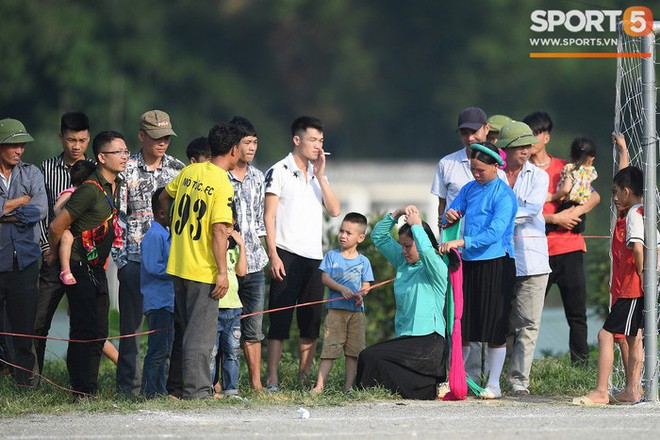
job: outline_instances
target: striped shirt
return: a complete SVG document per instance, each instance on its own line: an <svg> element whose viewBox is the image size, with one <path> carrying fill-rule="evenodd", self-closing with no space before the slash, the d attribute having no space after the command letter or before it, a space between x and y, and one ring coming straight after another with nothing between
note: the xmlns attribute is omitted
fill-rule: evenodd
<svg viewBox="0 0 660 440"><path fill-rule="evenodd" d="M268 258L259 237L265 236L266 232L263 219L265 198L263 173L250 164L242 182L230 172L227 173L235 192L234 199L237 211L240 232L245 242L248 273L260 271L268 264Z"/></svg>
<svg viewBox="0 0 660 440"><path fill-rule="evenodd" d="M44 176L45 186L48 203L48 213L46 217L40 224L40 245L42 253L50 247L48 241L47 231L50 224L55 217L53 207L59 194L66 189L72 187L70 173L71 166L67 166L62 154L43 161L39 167Z"/></svg>

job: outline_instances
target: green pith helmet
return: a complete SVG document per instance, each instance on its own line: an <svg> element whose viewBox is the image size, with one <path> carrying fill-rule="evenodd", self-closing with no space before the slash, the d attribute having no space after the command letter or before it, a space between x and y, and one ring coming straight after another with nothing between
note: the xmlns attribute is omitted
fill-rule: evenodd
<svg viewBox="0 0 660 440"><path fill-rule="evenodd" d="M7 118L7 119L0 120L0 144L21 144L34 141L31 135L28 134L23 124L19 120Z"/></svg>
<svg viewBox="0 0 660 440"><path fill-rule="evenodd" d="M499 139L496 143L496 146L503 149L524 146L534 144L540 141L533 133L530 127L526 123L514 121L504 125L500 131L500 135Z"/></svg>
<svg viewBox="0 0 660 440"><path fill-rule="evenodd" d="M510 117L503 115L492 115L487 121L490 125L490 132L500 132L503 126L508 124L513 121Z"/></svg>

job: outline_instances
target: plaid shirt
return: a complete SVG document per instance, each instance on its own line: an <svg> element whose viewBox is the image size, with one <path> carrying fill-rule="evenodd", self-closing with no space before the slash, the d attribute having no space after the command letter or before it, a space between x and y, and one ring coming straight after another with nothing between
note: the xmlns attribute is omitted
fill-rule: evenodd
<svg viewBox="0 0 660 440"><path fill-rule="evenodd" d="M147 168L141 151L132 155L127 162L124 178L125 185L121 193L119 212L120 223L125 224L124 233L124 239L125 245L122 251L117 255L113 255L117 264L118 268L122 268L128 261L141 262L141 241L143 237L150 228L153 217L151 198L156 189L163 187L177 176L185 166L181 161L169 155L165 155L157 169L152 171Z"/></svg>
<svg viewBox="0 0 660 440"><path fill-rule="evenodd" d="M247 272L251 273L263 270L269 259L259 238L267 235L263 219L265 198L263 173L250 164L249 166L243 181L236 178L231 171L227 173L235 192L234 201L237 209L240 232L245 242L247 263Z"/></svg>

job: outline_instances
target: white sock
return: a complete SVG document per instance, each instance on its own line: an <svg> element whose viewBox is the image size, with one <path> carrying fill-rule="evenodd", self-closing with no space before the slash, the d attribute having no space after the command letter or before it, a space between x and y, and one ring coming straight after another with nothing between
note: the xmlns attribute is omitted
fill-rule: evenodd
<svg viewBox="0 0 660 440"><path fill-rule="evenodd" d="M506 356L506 347L494 348L487 347L487 355L488 363L490 367L487 386L493 388L500 389L500 382L499 382Z"/></svg>
<svg viewBox="0 0 660 440"><path fill-rule="evenodd" d="M462 353L464 364L465 365L469 356L471 347L469 346L471 345L463 345L462 348Z"/></svg>

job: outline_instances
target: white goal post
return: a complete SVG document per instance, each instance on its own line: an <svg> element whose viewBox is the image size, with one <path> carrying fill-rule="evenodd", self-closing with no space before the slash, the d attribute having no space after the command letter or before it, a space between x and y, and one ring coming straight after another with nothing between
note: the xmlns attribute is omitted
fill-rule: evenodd
<svg viewBox="0 0 660 440"><path fill-rule="evenodd" d="M622 23L618 24L617 75L614 130L625 135L629 147L631 164L640 167L644 173L644 223L645 241L643 286L645 294L644 299L644 400L650 402L658 402L658 268L658 251L656 246L651 244L657 243L658 193L656 179L658 138L656 130L656 105L657 93L655 69L656 61L656 36L660 30L660 22L654 22L652 32L642 37L630 37L622 29Z"/></svg>

